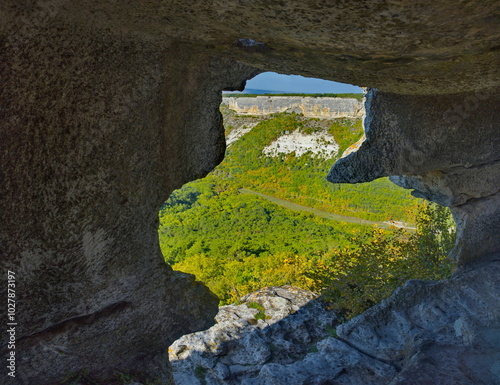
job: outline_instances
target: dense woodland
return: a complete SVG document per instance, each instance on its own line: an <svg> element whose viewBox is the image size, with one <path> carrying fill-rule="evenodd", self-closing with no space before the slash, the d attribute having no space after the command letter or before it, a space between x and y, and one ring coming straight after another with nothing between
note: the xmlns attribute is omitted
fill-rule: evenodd
<svg viewBox="0 0 500 385"><path fill-rule="evenodd" d="M361 120L339 119L324 123L295 114L272 114L227 148L226 159L206 178L192 182L175 191L161 209L159 234L161 247L166 261L176 269L194 274L219 296L222 304L234 302L247 293L265 286L291 284L311 290L322 291L332 307L342 310L346 317L351 317L387 296L399 285L410 278L439 279L450 274L451 266L446 257L454 238L449 213L446 209L420 201L385 179L359 185L342 185L326 182L325 177L335 160L322 158L309 153L298 157L293 153L270 157L263 154L262 149L285 133L297 130L307 133L326 129L340 145L339 157L346 148L362 136ZM331 219L314 213L294 210L287 202L295 203L328 213L345 215L354 218L350 223ZM417 228L409 231L384 228L382 221L399 220ZM368 226L355 218L381 222L379 226ZM243 193L243 188L266 196ZM279 198L279 205L264 196ZM227 134L235 127L226 126Z"/></svg>

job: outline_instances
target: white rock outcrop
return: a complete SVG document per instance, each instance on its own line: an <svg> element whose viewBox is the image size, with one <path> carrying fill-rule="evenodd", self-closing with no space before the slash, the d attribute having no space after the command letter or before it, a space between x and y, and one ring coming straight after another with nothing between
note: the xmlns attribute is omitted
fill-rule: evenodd
<svg viewBox="0 0 500 385"><path fill-rule="evenodd" d="M263 153L268 156L274 157L280 154L286 154L295 152L295 156L300 156L305 154L311 152L313 156L319 157L327 159L334 158L337 154L340 146L335 142L335 138L331 135L325 132L319 132L308 134L300 132L298 129L292 132L284 134L263 149Z"/></svg>

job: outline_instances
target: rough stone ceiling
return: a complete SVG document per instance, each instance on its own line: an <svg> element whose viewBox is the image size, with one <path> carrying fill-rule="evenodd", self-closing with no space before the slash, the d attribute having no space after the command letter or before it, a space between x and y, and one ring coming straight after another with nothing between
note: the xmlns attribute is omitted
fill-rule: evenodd
<svg viewBox="0 0 500 385"><path fill-rule="evenodd" d="M368 86L399 93L453 93L490 88L498 85L500 34L500 4L496 1L425 0L421 1L397 0L324 1L312 0L269 1L265 0L211 1L206 0L135 1L115 1L86 0L58 5L62 11L57 15L73 22L80 21L82 25L105 29L121 34L125 32L153 39L166 46L173 42L186 44L206 53L233 57L262 69L317 77ZM242 47L234 43L240 38L250 38L266 46Z"/></svg>

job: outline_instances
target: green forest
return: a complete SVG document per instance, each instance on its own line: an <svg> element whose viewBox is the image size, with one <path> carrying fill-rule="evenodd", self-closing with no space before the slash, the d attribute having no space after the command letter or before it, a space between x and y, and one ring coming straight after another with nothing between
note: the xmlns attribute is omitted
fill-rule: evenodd
<svg viewBox="0 0 500 385"><path fill-rule="evenodd" d="M453 242L449 212L440 206L428 204L411 197L409 191L398 187L385 178L369 183L354 185L330 184L325 178L331 166L344 150L362 136L361 120L347 119L321 121L296 114L281 113L267 117L228 147L224 161L207 177L190 183L175 191L160 210L159 240L165 259L175 269L194 274L219 296L222 304L237 302L241 296L265 286L290 284L324 293L324 297L332 307L341 310L346 317L351 317L387 296L399 285L410 278L436 279L450 275L451 265L445 257ZM282 135L297 130L304 133L327 131L341 147L334 159L327 159L308 153L297 157L295 153L265 156L262 149ZM222 109L226 119L244 126L246 117L235 117L231 111ZM405 222L408 226L406 231L388 226L390 220ZM335 215L348 216L350 221L339 220ZM228 124L226 134L237 128Z"/></svg>

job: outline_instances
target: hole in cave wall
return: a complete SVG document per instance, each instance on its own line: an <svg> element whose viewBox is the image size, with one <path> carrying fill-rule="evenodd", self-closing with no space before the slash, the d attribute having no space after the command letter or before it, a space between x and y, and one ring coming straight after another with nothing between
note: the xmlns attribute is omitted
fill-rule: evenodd
<svg viewBox="0 0 500 385"><path fill-rule="evenodd" d="M244 92L224 92L221 109L224 119L227 146L225 160L205 178L187 184L173 193L160 210L159 240L165 259L175 269L193 274L219 296L222 304L236 302L242 296L265 286L293 285L313 291L324 291L326 299L334 303L336 297L343 296L345 300L336 304L348 317L356 314L390 294L394 288L411 278L435 279L448 275L451 267L446 258L446 248L452 248L453 238L449 213L443 215L438 207L425 204L385 178L357 185L328 183L325 178L334 161L353 150L352 144L362 139L362 89L355 86L296 76L263 73L248 82ZM439 226L430 230L429 218L444 218ZM419 236L423 230L416 231L417 222L433 234ZM364 291L363 287L368 286L373 290L375 284L377 293Z"/></svg>

